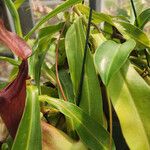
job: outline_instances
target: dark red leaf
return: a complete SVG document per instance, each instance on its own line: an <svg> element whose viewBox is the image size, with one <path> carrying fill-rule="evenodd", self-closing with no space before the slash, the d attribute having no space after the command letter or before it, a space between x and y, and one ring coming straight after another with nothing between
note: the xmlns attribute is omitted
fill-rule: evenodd
<svg viewBox="0 0 150 150"><path fill-rule="evenodd" d="M23 60L19 68L19 71L17 76L14 81L13 81L5 88L1 91L0 92L0 114L9 131L9 132L14 139L20 120L22 116L25 105L26 93L26 81L28 78L28 65L27 60Z"/></svg>
<svg viewBox="0 0 150 150"><path fill-rule="evenodd" d="M1 43L5 45L13 52L19 57L22 59L26 59L30 56L32 52L30 48L23 39L22 39L14 33L10 32L6 29L4 25L3 20L0 19L0 39Z"/></svg>

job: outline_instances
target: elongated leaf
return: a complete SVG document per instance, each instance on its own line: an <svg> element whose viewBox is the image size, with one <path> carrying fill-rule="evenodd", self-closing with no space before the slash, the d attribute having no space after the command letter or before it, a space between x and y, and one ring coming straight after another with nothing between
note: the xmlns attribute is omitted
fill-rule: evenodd
<svg viewBox="0 0 150 150"><path fill-rule="evenodd" d="M119 44L113 41L107 41L100 45L95 54L95 62L96 66L104 84L107 86L111 78L116 72L120 70L120 69L127 59L127 58L131 52L134 48L136 44L134 40L131 39L126 42L122 44Z"/></svg>
<svg viewBox="0 0 150 150"><path fill-rule="evenodd" d="M40 30L38 34L38 38L40 39L46 36L50 36L55 33L61 30L63 26L64 23L58 23L60 24L52 25L48 26L41 29Z"/></svg>
<svg viewBox="0 0 150 150"><path fill-rule="evenodd" d="M33 28L25 37L26 40L30 39L29 38L34 32L35 31L43 24L50 19L59 13L67 9L76 4L81 2L83 0L67 0L67 1L57 7L47 15L42 18Z"/></svg>
<svg viewBox="0 0 150 150"><path fill-rule="evenodd" d="M56 81L56 76L53 70L44 62L42 66L42 71L45 75L50 81L52 84L56 86L57 82Z"/></svg>
<svg viewBox="0 0 150 150"><path fill-rule="evenodd" d="M41 69L44 62L44 60L48 50L50 50L50 46L52 45L51 39L52 35L59 31L60 29L61 31L62 25L65 23L59 23L59 24L51 26L46 26L48 27L43 28L39 31L38 38L35 43L34 48L33 47L34 54L30 59L30 72L32 75L35 81L37 86L39 87L40 85L40 83Z"/></svg>
<svg viewBox="0 0 150 150"><path fill-rule="evenodd" d="M111 16L103 13L99 13L95 11L93 11L93 22L98 23L98 24L102 22L106 22L112 25L113 25L113 22ZM88 7L85 5L77 4L79 5L75 6L84 16L85 14L87 18L89 15L90 10L89 7Z"/></svg>
<svg viewBox="0 0 150 150"><path fill-rule="evenodd" d="M14 4L17 10L25 1L26 0L24 0L15 0L14 3Z"/></svg>
<svg viewBox="0 0 150 150"><path fill-rule="evenodd" d="M18 12L12 0L6 0L4 1L10 13L14 23L15 31L21 38L22 36L22 32L20 20Z"/></svg>
<svg viewBox="0 0 150 150"><path fill-rule="evenodd" d="M150 106L150 88L147 84L134 69L132 66L127 63L122 68L116 75L112 78L108 87L109 94L116 112L118 116L120 121L123 134L131 150L149 150L150 148L150 124L149 126L150 118L149 108Z"/></svg>
<svg viewBox="0 0 150 150"><path fill-rule="evenodd" d="M143 27L144 27L146 23L150 21L150 8L149 8L145 10L138 16L138 18L137 19L139 24L139 28L143 29Z"/></svg>
<svg viewBox="0 0 150 150"><path fill-rule="evenodd" d="M6 57L0 56L0 60L8 62L12 64L12 65L19 66L20 63L14 59Z"/></svg>
<svg viewBox="0 0 150 150"><path fill-rule="evenodd" d="M62 101L63 100L56 99L46 96L40 96L40 101L45 101L55 107L59 110L66 116L72 119L74 123L74 125L81 139L87 146L93 150L108 150L109 148L109 133L105 130L103 126L96 121L94 120L88 115L75 105L71 103ZM114 144L112 149L115 149Z"/></svg>
<svg viewBox="0 0 150 150"><path fill-rule="evenodd" d="M82 94L81 98L80 107L92 117L96 120L101 123L103 122L102 119L103 121L102 103L101 92L98 79L94 66L93 58L89 50L88 48L85 66L85 74L83 84ZM69 29L67 33L65 41L66 45L66 53L69 65L70 72L74 90L75 97L77 97L80 79L82 66L83 57L84 53L85 37L85 33L84 28L82 24L82 19L80 18L79 17Z"/></svg>
<svg viewBox="0 0 150 150"><path fill-rule="evenodd" d="M51 37L47 37L45 38L45 37L39 40L38 41L36 49L33 51L35 52L33 56L33 57L30 58L30 64L31 72L35 81L36 84L39 88L40 84L41 68L44 61L44 59L48 50L49 50L50 45Z"/></svg>
<svg viewBox="0 0 150 150"><path fill-rule="evenodd" d="M119 22L119 24L117 23L115 23L115 25L120 32L126 37L127 34L129 37L129 38L133 38L137 42L146 47L150 48L150 41L146 34L141 30L135 26L129 23L125 22L121 21L123 22Z"/></svg>
<svg viewBox="0 0 150 150"><path fill-rule="evenodd" d="M73 87L72 83L69 73L65 70L60 70L59 73L59 78L61 82L63 89L68 101L75 104L75 98L74 100L75 96L74 98ZM74 138L76 137L76 134L73 122L70 118L66 117L67 130L70 136Z"/></svg>
<svg viewBox="0 0 150 150"><path fill-rule="evenodd" d="M18 148L21 148L23 150L41 150L42 148L41 140L42 142L41 135L40 118L40 113L38 97L38 92L37 88L33 86L29 86L27 89L28 93L27 94L27 98L26 105L23 116L20 123L15 140L14 141L12 148L12 150L18 150Z"/></svg>
<svg viewBox="0 0 150 150"><path fill-rule="evenodd" d="M75 103L74 98L73 87L72 82L70 78L69 73L65 70L60 70L59 73L59 78L61 82L63 89L68 100L70 100L70 102Z"/></svg>

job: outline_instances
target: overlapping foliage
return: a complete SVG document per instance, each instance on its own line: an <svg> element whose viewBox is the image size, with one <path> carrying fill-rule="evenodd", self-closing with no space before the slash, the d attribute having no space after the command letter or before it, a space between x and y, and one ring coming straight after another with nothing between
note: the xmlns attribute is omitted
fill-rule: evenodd
<svg viewBox="0 0 150 150"><path fill-rule="evenodd" d="M93 11L93 14L86 58L84 72L82 72L82 66L84 58L84 50L86 42L86 35L88 23L88 18L90 10L88 6L81 4L82 0L67 0L53 10L41 19L26 36L22 37L19 17L17 10L25 0L16 0L14 3L10 0L6 0L5 2L14 20L16 34L6 30L1 19L0 24L0 41L17 55L20 59L16 60L5 57L0 57L1 61L6 61L18 68L14 74L18 74L5 88L0 91L0 114L9 132L10 136L3 142L2 149L41 150L46 150L50 149L57 150L85 150L89 149L94 150L113 150L117 149L146 150L150 150L150 125L149 127L150 117L149 111L150 103L150 73L150 40L144 29L145 24L149 22L150 14L148 8L135 17L134 22L124 16L113 16L106 14ZM64 12L64 18L57 23L49 26L42 26L49 20L58 14ZM78 104L77 100L82 74L84 78L81 95L80 103ZM32 40L31 36L35 31L38 36ZM32 47L32 56L31 53L30 46ZM27 41L31 46L26 45ZM28 71L28 62L29 64L29 74Z"/></svg>

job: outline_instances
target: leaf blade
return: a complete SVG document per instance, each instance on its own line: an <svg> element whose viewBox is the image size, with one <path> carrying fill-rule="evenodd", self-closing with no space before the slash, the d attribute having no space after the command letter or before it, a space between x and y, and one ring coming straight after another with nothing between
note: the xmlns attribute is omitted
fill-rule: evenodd
<svg viewBox="0 0 150 150"><path fill-rule="evenodd" d="M138 18L137 19L139 24L139 28L143 29L146 23L148 23L150 20L150 8L149 8L145 10L138 16Z"/></svg>
<svg viewBox="0 0 150 150"><path fill-rule="evenodd" d="M149 99L150 88L146 83L134 69L129 63L128 63L123 66L123 67L111 80L107 89L108 89L109 94L116 112L118 116L120 121L123 134L130 148L134 150L138 149L142 149L147 150L150 148L150 130L149 123L150 119L149 108L150 104Z"/></svg>
<svg viewBox="0 0 150 150"><path fill-rule="evenodd" d="M85 42L85 33L84 28L82 24L82 18L78 18L74 23L69 29L66 35L66 39L65 43L66 47L66 53L69 66L70 74L71 74L71 78L73 85L75 98L76 96L77 98L80 79L80 78L82 67L83 58ZM90 114L93 118L99 122L103 123L102 101L101 92L98 79L94 65L93 58L91 53L89 49L88 48L87 55L85 65L85 74L83 84L83 90L80 103L80 107L86 112ZM93 98L94 96L94 100Z"/></svg>
<svg viewBox="0 0 150 150"><path fill-rule="evenodd" d="M45 101L56 108L60 111L65 115L70 118L74 121L74 125L79 135L83 142L87 144L89 148L93 149L94 150L100 150L105 149L105 150L109 149L109 135L107 131L105 130L103 126L96 121L95 121L88 115L75 105L69 102L64 102L66 101L61 100L46 96L42 95L44 96L40 96L40 101ZM113 145L113 149L115 149L114 144Z"/></svg>
<svg viewBox="0 0 150 150"><path fill-rule="evenodd" d="M133 38L136 42L145 47L150 48L150 41L147 35L139 28L138 28L135 26L129 23L121 21L117 22L116 21L115 25L118 30L125 36L123 37L131 38ZM130 37L127 37L128 35Z"/></svg>
<svg viewBox="0 0 150 150"><path fill-rule="evenodd" d="M107 86L112 76L120 69L127 59L127 58L132 50L133 50L136 44L134 40L131 39L122 44L119 44L113 41L107 41L100 45L98 49L96 50L95 57L95 64L104 84Z"/></svg>
<svg viewBox="0 0 150 150"><path fill-rule="evenodd" d="M21 121L19 126L17 134L12 147L12 150L16 150L20 147L23 150L41 150L42 148L41 139L41 135L40 118L40 114L38 98L38 92L37 88L33 86L29 86L27 90L28 90L27 99L25 110Z"/></svg>

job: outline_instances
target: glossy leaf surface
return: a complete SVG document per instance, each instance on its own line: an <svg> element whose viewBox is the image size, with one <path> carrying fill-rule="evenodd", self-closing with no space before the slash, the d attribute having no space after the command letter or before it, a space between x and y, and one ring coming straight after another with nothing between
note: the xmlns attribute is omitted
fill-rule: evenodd
<svg viewBox="0 0 150 150"><path fill-rule="evenodd" d="M95 57L95 62L97 69L100 74L102 80L105 85L107 86L111 78L116 72L120 69L127 59L129 55L134 48L136 44L134 40L131 39L122 44L117 43L113 41L107 41L100 45L98 49L96 50Z"/></svg>
<svg viewBox="0 0 150 150"><path fill-rule="evenodd" d="M109 133L105 130L103 126L93 119L79 108L75 105L69 102L66 102L59 99L55 99L47 96L40 96L40 101L44 101L58 109L61 112L66 116L72 119L74 123L75 128L77 131L81 139L87 146L93 150L109 150ZM116 149L115 148L113 143L113 147L112 150Z"/></svg>
<svg viewBox="0 0 150 150"><path fill-rule="evenodd" d="M92 55L91 54L89 49L88 48L85 66L85 74L83 84L82 94L81 98L80 107L92 117L97 121L101 123L103 122L102 111L102 103L101 92L99 84L99 82L95 69ZM81 18L77 20L76 20L72 26L69 29L66 35L65 43L66 47L66 53L70 71L72 81L74 90L75 97L77 97L80 80L82 65L84 52L85 40L85 33L84 28L82 24L82 20Z"/></svg>
<svg viewBox="0 0 150 150"><path fill-rule="evenodd" d="M149 126L150 118L149 108L150 104L150 88L149 86L140 76L129 63L126 63L121 69L118 73L114 75L110 82L108 87L109 95L111 99L116 112L118 116L120 121L123 134L131 150L149 150L150 148L150 124Z"/></svg>
<svg viewBox="0 0 150 150"><path fill-rule="evenodd" d="M147 23L150 21L150 8L149 8L145 10L138 16L137 21L138 19L139 28L143 29L143 28L146 24Z"/></svg>
<svg viewBox="0 0 150 150"><path fill-rule="evenodd" d="M25 1L26 0L24 0L15 0L14 3L14 4L17 10Z"/></svg>
<svg viewBox="0 0 150 150"><path fill-rule="evenodd" d="M41 140L42 142L41 135L40 116L40 111L38 97L38 92L37 88L33 86L29 86L27 89L27 97L25 109L17 132L16 137L13 144L12 149L13 150L18 150L18 148L21 148L23 150L41 150L42 148L42 147Z"/></svg>
<svg viewBox="0 0 150 150"><path fill-rule="evenodd" d="M129 38L133 38L135 41L144 46L150 48L150 41L147 35L140 29L133 25L129 23L125 22L121 21L123 22L115 23L115 24L118 30L126 37L128 36L128 40Z"/></svg>

